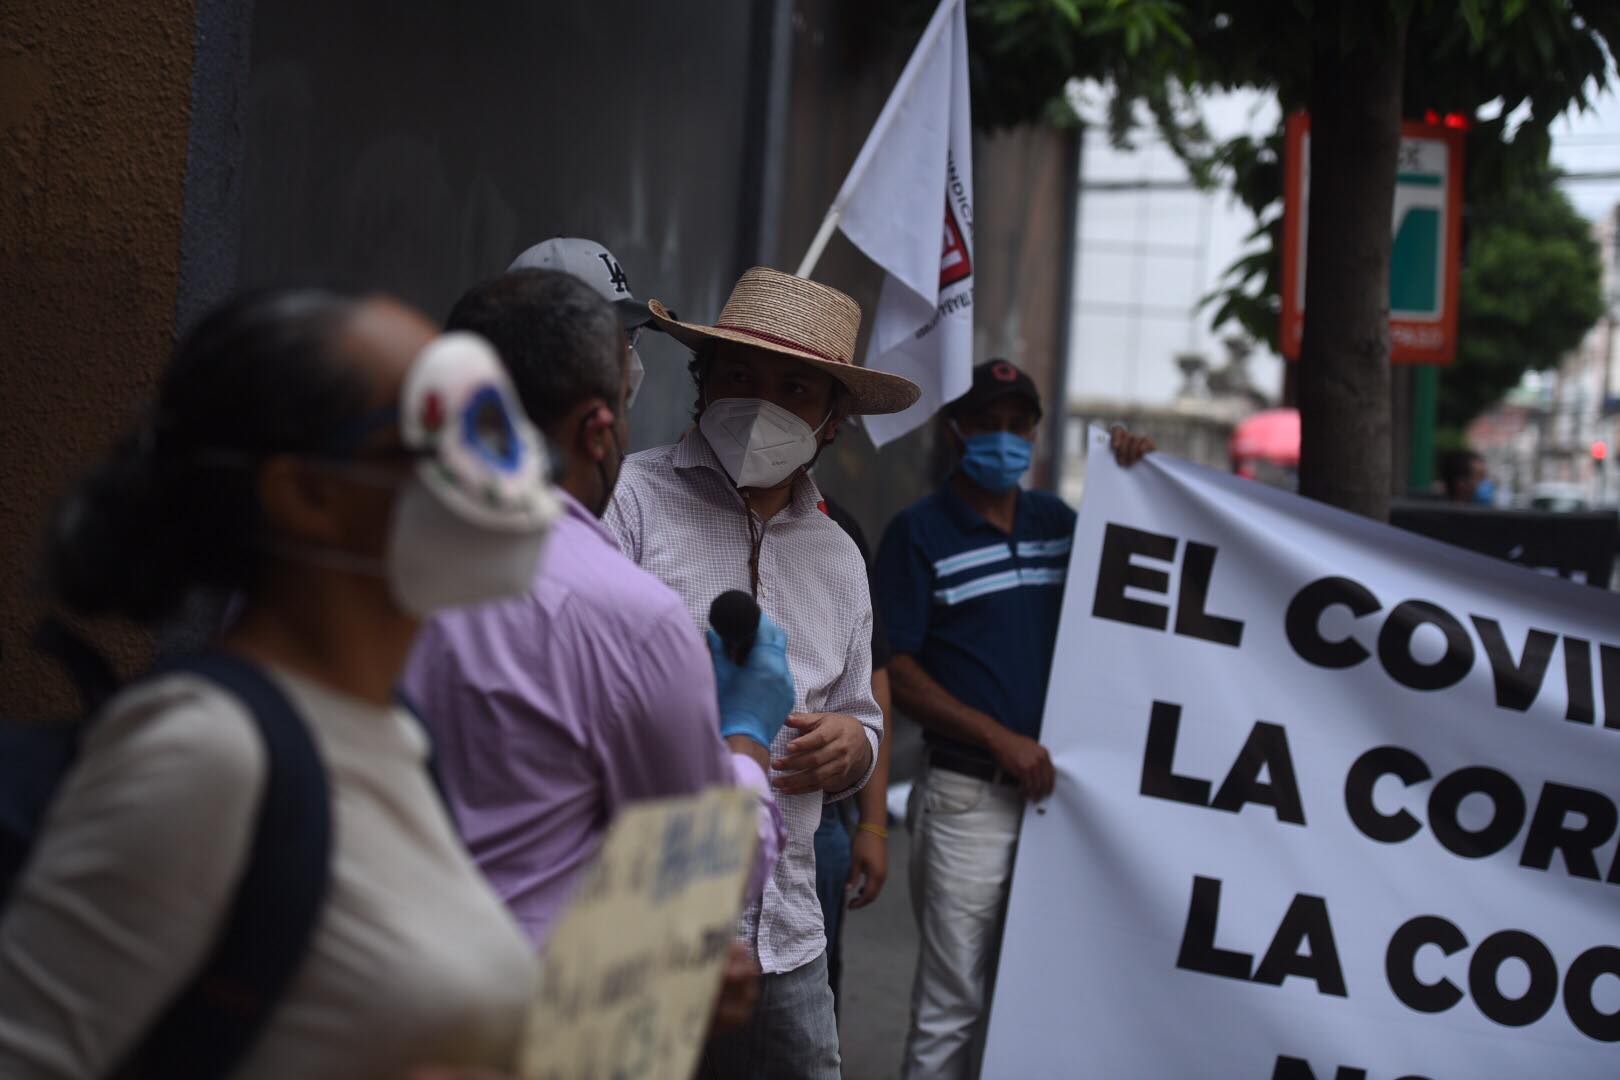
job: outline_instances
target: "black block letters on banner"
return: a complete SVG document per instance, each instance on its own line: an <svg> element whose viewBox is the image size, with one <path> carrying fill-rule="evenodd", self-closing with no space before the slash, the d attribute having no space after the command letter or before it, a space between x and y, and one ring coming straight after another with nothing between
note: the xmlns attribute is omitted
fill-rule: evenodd
<svg viewBox="0 0 1620 1080"><path fill-rule="evenodd" d="M1209 781L1175 774L1174 755L1180 724L1181 706L1156 700L1152 705L1140 790L1141 794L1234 813L1249 804L1272 806L1279 821L1304 826L1305 818L1286 735L1281 725L1257 721L1220 787L1211 800ZM1269 779L1261 780L1262 770Z"/></svg>
<svg viewBox="0 0 1620 1080"><path fill-rule="evenodd" d="M1525 794L1511 777L1497 769L1470 765L1446 775L1430 790L1426 812L1429 825L1443 849L1468 860L1492 856L1511 845L1524 828L1528 810ZM1596 853L1613 838L1620 823L1620 810L1608 796L1589 789L1548 781L1543 784L1525 834L1519 866L1547 872L1558 855L1569 876L1620 885L1620 850L1604 876L1601 872ZM1431 769L1419 756L1403 748L1385 745L1362 753L1347 773L1344 796L1348 818L1363 835L1382 843L1401 843L1420 833L1424 823L1406 809L1383 812L1374 804L1373 791L1381 777L1394 777L1406 788L1431 778ZM1482 795L1491 807L1489 819L1475 830L1464 826L1459 815L1463 801L1473 795Z"/></svg>
<svg viewBox="0 0 1620 1080"><path fill-rule="evenodd" d="M1324 898L1296 893L1258 967L1253 967L1252 955L1215 946L1222 884L1221 880L1195 875L1186 925L1177 961L1178 968L1279 987L1288 976L1296 976L1316 982L1319 993L1345 998L1347 992Z"/></svg>
<svg viewBox="0 0 1620 1080"><path fill-rule="evenodd" d="M1566 719L1577 724L1597 724L1591 641L1536 628L1529 629L1520 655L1515 658L1498 619L1472 612L1469 616L1492 672L1497 707L1527 713L1544 687L1554 645L1561 641L1567 697ZM1418 598L1399 602L1385 617L1375 642L1380 667L1397 683L1412 690L1430 692L1454 687L1472 670L1477 658L1475 644L1461 620L1441 606ZM1346 577L1330 576L1309 583L1296 593L1285 612L1284 628L1291 647L1300 658L1319 668L1352 669L1374 654L1354 632L1330 640L1321 629L1322 616L1332 608L1344 608L1356 622L1383 610L1383 603L1364 585ZM1604 729L1620 730L1620 647L1600 642L1598 650ZM1412 639L1424 625L1436 628L1446 641L1440 659L1424 664L1413 655Z"/></svg>
<svg viewBox="0 0 1620 1080"><path fill-rule="evenodd" d="M1523 1027L1537 1022L1553 1008L1560 990L1557 962L1546 945L1535 936L1520 930L1502 930L1481 940L1467 966L1467 993L1447 976L1426 984L1416 973L1418 952L1431 947L1450 958L1468 948L1468 939L1458 927L1440 916L1424 915L1409 920L1393 934L1386 953L1386 974L1392 991L1401 1002L1417 1012L1444 1013L1469 996L1484 1017L1506 1027ZM1585 1036L1600 1042L1620 1042L1620 1011L1605 1013L1597 1010L1594 991L1598 977L1620 978L1620 949L1599 945L1580 954L1570 966L1563 983L1564 1006L1571 1022ZM1513 960L1529 971L1529 985L1515 998L1500 990L1501 967Z"/></svg>
<svg viewBox="0 0 1620 1080"><path fill-rule="evenodd" d="M1135 556L1169 564L1175 560L1179 539L1111 523L1106 528L1093 605L1093 616L1162 631L1169 625L1169 607L1125 596L1126 587L1166 595L1170 592L1171 573L1139 564ZM1244 625L1241 621L1208 613L1206 604L1218 550L1210 545L1189 541L1181 563L1174 633L1236 648L1241 645Z"/></svg>

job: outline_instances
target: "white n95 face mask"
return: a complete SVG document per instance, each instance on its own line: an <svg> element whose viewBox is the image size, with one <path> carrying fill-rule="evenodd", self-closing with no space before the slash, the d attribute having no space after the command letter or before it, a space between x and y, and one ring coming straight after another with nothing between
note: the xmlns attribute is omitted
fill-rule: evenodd
<svg viewBox="0 0 1620 1080"><path fill-rule="evenodd" d="M723 398L709 404L700 418L699 429L738 488L772 488L813 460L818 450L817 435L828 419L814 429L796 415L772 403L760 399Z"/></svg>

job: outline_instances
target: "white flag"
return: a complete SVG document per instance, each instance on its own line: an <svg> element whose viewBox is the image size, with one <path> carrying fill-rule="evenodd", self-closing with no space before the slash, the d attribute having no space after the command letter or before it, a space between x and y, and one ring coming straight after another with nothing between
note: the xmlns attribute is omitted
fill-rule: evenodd
<svg viewBox="0 0 1620 1080"><path fill-rule="evenodd" d="M920 427L944 404L970 388L973 351L973 197L965 0L941 0L833 205L843 210L838 225L852 242L886 271L866 358L868 367L905 376L923 388L918 402L900 414L864 416L863 424L877 447Z"/></svg>

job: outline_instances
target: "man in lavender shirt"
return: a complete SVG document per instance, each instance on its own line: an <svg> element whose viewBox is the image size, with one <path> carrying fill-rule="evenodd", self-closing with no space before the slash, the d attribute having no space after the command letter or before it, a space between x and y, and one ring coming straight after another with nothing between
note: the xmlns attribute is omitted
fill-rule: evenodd
<svg viewBox="0 0 1620 1080"><path fill-rule="evenodd" d="M678 595L622 555L613 536L596 520L610 497L622 457L631 357L620 319L636 317L634 307L613 307L580 278L554 270L523 269L475 287L457 302L447 325L486 336L501 355L527 411L551 443L566 514L553 530L534 586L527 598L440 614L421 634L407 671L404 687L435 731L439 763L454 816L472 854L533 941L541 945L619 808L635 800L692 793L719 783L748 786L760 795L760 844L750 895L757 898L782 846L781 820L767 783L767 745L794 702L783 646L757 648L742 670L712 659ZM720 706L731 723L741 713L756 714L753 734L721 735ZM715 662L727 667L718 703ZM780 630L761 624L760 646Z"/></svg>

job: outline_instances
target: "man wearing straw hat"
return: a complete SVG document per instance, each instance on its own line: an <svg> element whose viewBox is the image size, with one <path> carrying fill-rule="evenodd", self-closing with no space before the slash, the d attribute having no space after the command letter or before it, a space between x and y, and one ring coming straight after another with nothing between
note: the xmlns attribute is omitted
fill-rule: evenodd
<svg viewBox="0 0 1620 1080"><path fill-rule="evenodd" d="M710 604L722 591L745 590L788 635L788 660L796 685L795 711L772 745L772 782L784 822L785 848L760 902L744 914L739 934L758 959L763 973L760 1001L747 1027L709 1042L700 1074L706 1077L787 1077L835 1080L840 1074L838 1039L827 973L822 915L816 891L813 840L826 801L850 797L866 783L876 760L883 718L871 691L871 610L865 566L852 540L823 512L821 495L806 472L848 415L898 412L916 401L921 391L907 379L857 366L852 359L861 315L854 300L834 289L762 267L743 274L714 325L678 322L657 299L648 302L653 324L692 349L698 426L674 444L630 456L605 519L629 557L680 593L696 626L706 628Z"/></svg>

